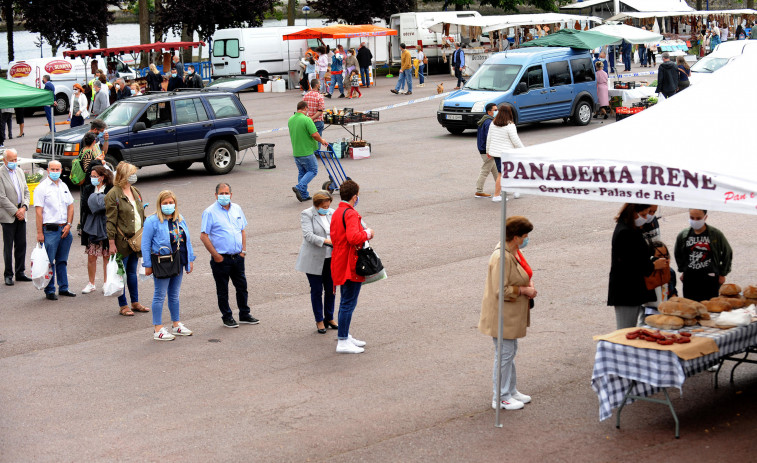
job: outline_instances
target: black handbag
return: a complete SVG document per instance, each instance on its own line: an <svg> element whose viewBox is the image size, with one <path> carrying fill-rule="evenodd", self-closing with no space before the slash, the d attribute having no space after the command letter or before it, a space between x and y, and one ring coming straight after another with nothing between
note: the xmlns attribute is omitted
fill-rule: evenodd
<svg viewBox="0 0 757 463"><path fill-rule="evenodd" d="M175 252L165 255L151 254L152 270L155 278L170 278L179 275L181 272L180 241Z"/></svg>
<svg viewBox="0 0 757 463"><path fill-rule="evenodd" d="M380 259L369 245L368 247L364 247L357 250L357 261L355 271L358 276L369 276L374 275L382 271L384 267ZM342 217L343 223L346 233L346 222L345 220L346 210Z"/></svg>

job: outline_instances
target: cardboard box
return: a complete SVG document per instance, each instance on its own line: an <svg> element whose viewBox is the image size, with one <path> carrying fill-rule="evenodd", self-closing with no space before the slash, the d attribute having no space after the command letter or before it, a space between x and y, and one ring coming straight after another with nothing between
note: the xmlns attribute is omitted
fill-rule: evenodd
<svg viewBox="0 0 757 463"><path fill-rule="evenodd" d="M349 157L352 159L364 159L370 157L370 146L364 147L349 147Z"/></svg>

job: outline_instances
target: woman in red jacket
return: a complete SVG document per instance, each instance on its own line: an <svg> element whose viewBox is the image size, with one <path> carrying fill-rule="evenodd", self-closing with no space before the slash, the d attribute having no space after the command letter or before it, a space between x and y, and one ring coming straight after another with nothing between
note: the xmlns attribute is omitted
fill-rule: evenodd
<svg viewBox="0 0 757 463"><path fill-rule="evenodd" d="M336 349L336 353L363 353L366 342L355 339L349 334L349 330L352 314L356 306L362 283L366 278L356 275L357 250L376 235L371 229L364 229L361 216L354 208L358 202L359 185L351 180L346 180L339 188L341 200L337 209L332 216L330 233L333 247L331 262L331 272L334 286L341 286L341 296L338 317L338 343Z"/></svg>

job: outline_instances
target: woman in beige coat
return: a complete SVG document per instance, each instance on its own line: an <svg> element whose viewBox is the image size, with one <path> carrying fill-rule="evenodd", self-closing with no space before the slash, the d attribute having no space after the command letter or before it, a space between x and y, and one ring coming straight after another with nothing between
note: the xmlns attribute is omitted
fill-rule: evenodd
<svg viewBox="0 0 757 463"><path fill-rule="evenodd" d="M493 338L495 349L495 355L493 371L493 391L492 408L497 408L497 374L501 374L500 408L510 410L522 409L524 404L531 402L531 397L516 391L516 372L514 360L517 350L517 338L526 337L526 329L530 323L530 308L537 293L531 280L532 270L520 251L528 245L528 235L533 229L531 222L523 216L508 217L506 224L505 263L506 280L504 288L503 331L502 347L499 357L497 353L499 284L501 251L499 243L490 258L478 328L480 332Z"/></svg>

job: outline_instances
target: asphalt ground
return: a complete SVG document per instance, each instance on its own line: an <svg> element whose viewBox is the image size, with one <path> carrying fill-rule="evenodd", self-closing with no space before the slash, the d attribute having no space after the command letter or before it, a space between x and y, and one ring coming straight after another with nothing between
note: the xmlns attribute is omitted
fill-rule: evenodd
<svg viewBox="0 0 757 463"><path fill-rule="evenodd" d="M157 192L168 187L177 194L179 211L187 218L197 259L193 273L183 277L181 319L196 334L169 343L152 341L151 314L119 317L116 299L101 296L102 272L98 269L97 294L79 294L87 281L85 252L75 239L67 267L72 290L80 295L50 302L28 282L0 288L0 462L55 461L155 461L174 458L190 461L329 461L352 462L438 461L603 462L648 460L677 461L752 461L757 423L757 367L745 364L736 370L735 384L714 389L711 372L687 378L682 395L671 393L681 424L681 439L673 439L673 419L665 406L638 402L624 409L621 429L615 429L614 418L599 423L597 397L590 386L595 350L592 335L611 332L615 325L613 309L606 306L610 243L618 204L529 196L508 202L508 214L524 214L536 225L526 252L539 293L527 337L518 342L518 389L534 398L522 411L502 411L503 428L495 428L491 399L492 340L476 331L488 259L499 239L500 206L473 197L480 163L473 131L452 137L435 120L438 99L381 112L381 122L365 126L365 137L374 148L370 160L342 160L346 173L361 185L359 210L376 235L372 243L386 266L389 279L363 287L350 332L369 343L362 355L336 355L336 332L316 333L306 277L293 269L301 241L298 213L309 205L297 202L291 190L297 178L287 133L260 136L259 142L275 143L276 169L260 170L250 155L225 177L208 176L200 163L180 174L159 166L140 169L138 186L153 212ZM213 188L221 180L233 186L233 201L241 203L249 219L247 272L252 312L262 323L230 330L222 326L207 254L199 240L201 212L214 201ZM730 281L744 285L757 283L757 249L753 237L754 217L712 212L708 222L724 231L736 253ZM245 94L242 98L259 132L283 126L301 97L294 91L281 94ZM552 141L614 122L593 120L587 128L555 121L518 128L526 146ZM371 109L411 98L389 94L397 79L382 78L358 100L330 100L329 106ZM689 218L685 210L660 209L663 240L671 245ZM5 142L29 157L44 129L44 117L27 118L26 137ZM694 150L699 134L664 134L652 127L648 133L627 136L648 138L651 151L658 136L678 136ZM414 97L433 96L437 81L453 88L453 77L432 76L425 88L414 87ZM154 288L150 281L140 283L140 302L149 306ZM348 135L341 127L329 127L324 134L328 141ZM621 138L608 146L586 146L587 152L611 150L625 142ZM33 218L26 231L29 244L35 239ZM310 190L328 179L322 169Z"/></svg>

